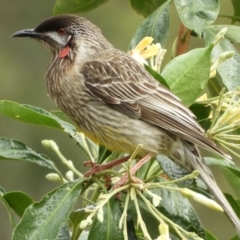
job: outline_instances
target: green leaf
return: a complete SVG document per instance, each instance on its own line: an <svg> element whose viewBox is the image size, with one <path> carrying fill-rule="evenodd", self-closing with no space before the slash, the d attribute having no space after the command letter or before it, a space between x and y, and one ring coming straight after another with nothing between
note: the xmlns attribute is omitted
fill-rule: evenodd
<svg viewBox="0 0 240 240"><path fill-rule="evenodd" d="M233 17L235 16L225 15L218 15L218 17L228 18L229 19L234 20L231 22L240 21L240 16L237 16Z"/></svg>
<svg viewBox="0 0 240 240"><path fill-rule="evenodd" d="M205 30L209 30L211 32L212 36L214 36L220 31L224 28L227 28L227 31L225 35L224 34L224 38L226 38L231 42L240 42L240 38L239 34L240 30L240 26L226 25L210 25L212 26L208 26ZM212 38L209 39L212 40Z"/></svg>
<svg viewBox="0 0 240 240"><path fill-rule="evenodd" d="M227 51L234 51L235 53L233 57L221 63L217 70L222 79L222 81L227 88L229 90L233 90L240 85L240 55L236 49L231 42L227 39L222 39L213 49L211 56L212 60L216 60L221 54ZM203 34L204 40L206 44L207 45L213 42L215 38L215 34L216 35L214 31L210 29L204 29Z"/></svg>
<svg viewBox="0 0 240 240"><path fill-rule="evenodd" d="M159 82L164 86L169 89L170 89L169 85L168 84L162 76L157 72L148 66L146 65L144 65L146 70Z"/></svg>
<svg viewBox="0 0 240 240"><path fill-rule="evenodd" d="M69 218L70 218L72 224L71 228L72 226L72 240L77 240L79 239L79 235L82 233L82 229L79 228L79 225L81 221L85 219L85 217L89 214L85 212L85 208L75 211L72 211Z"/></svg>
<svg viewBox="0 0 240 240"><path fill-rule="evenodd" d="M240 187L239 189L240 183L240 167L239 167L233 163L224 159L219 159L206 157L205 160L208 165L216 165L220 166L223 173L226 179L231 187L233 191L236 195L239 200L240 198Z"/></svg>
<svg viewBox="0 0 240 240"><path fill-rule="evenodd" d="M12 226L13 227L17 226L16 225L16 223L13 212L7 201L6 201L4 197L5 191L2 187L0 187L1 191L0 197L0 201L5 207L8 213L9 219Z"/></svg>
<svg viewBox="0 0 240 240"><path fill-rule="evenodd" d="M218 75L217 75L213 78L209 79L207 86L208 91L210 96L208 97L215 97L219 96L220 93L223 87L225 87L223 83L222 82L221 77Z"/></svg>
<svg viewBox="0 0 240 240"><path fill-rule="evenodd" d="M14 230L12 240L26 239L31 240L56 239L58 235L60 228L64 226L71 212L74 205L77 200L79 195L82 188L82 184L86 179L77 180L64 184L45 196L39 203L35 203L29 206L26 210L20 222Z"/></svg>
<svg viewBox="0 0 240 240"><path fill-rule="evenodd" d="M12 208L17 215L21 218L26 208L32 204L33 202L32 198L28 195L25 193L17 191L13 191L15 192L10 192L6 193L3 197L11 208Z"/></svg>
<svg viewBox="0 0 240 240"><path fill-rule="evenodd" d="M231 0L233 6L234 12L234 17L236 17L240 18L240 0ZM232 21L232 25L233 24L235 21ZM235 19L237 21L240 21L240 19L237 20Z"/></svg>
<svg viewBox="0 0 240 240"><path fill-rule="evenodd" d="M140 210L143 220L146 224L147 229L152 239L156 239L159 235L159 229L158 231L159 223L156 219L148 209L142 199L138 199L138 202ZM133 201L130 201L128 207L128 213L135 222L135 226L136 225L138 217L137 216L136 210Z"/></svg>
<svg viewBox="0 0 240 240"><path fill-rule="evenodd" d="M238 217L239 219L240 217L240 201L233 198L233 196L229 195L231 194L226 193L224 194L226 198L232 207L234 211Z"/></svg>
<svg viewBox="0 0 240 240"><path fill-rule="evenodd" d="M163 46L164 46L169 34L169 13L170 1L167 1L166 3L161 6L156 10L147 18L146 18L138 28L132 40L131 41L129 48L130 50L136 47L139 42L145 37L151 37L154 39L154 43L159 43Z"/></svg>
<svg viewBox="0 0 240 240"><path fill-rule="evenodd" d="M235 235L237 236L232 237L230 240L239 240L239 235Z"/></svg>
<svg viewBox="0 0 240 240"><path fill-rule="evenodd" d="M180 193L176 191L172 191L162 188L151 190L154 194L156 194L162 198L161 204L157 207L158 211L166 217L172 220L174 223L179 225L187 231L194 232L204 239L205 239L205 235L203 227L194 209L190 203L187 198L183 197ZM138 198L138 202L144 222L147 223L147 228L153 239L157 238L159 235L158 228L159 224L146 205L142 200ZM137 219L137 217L134 205L131 201L129 204L129 213L133 219ZM162 178L158 178L158 181L162 182L166 181ZM173 229L170 229L171 233L177 236ZM148 201L153 201L148 196L144 196L150 200ZM178 187L173 184L169 185L167 186Z"/></svg>
<svg viewBox="0 0 240 240"><path fill-rule="evenodd" d="M66 224L64 224L60 229L58 233L58 235L56 239L57 240L71 240L70 232L69 231Z"/></svg>
<svg viewBox="0 0 240 240"><path fill-rule="evenodd" d="M165 173L172 179L176 179L181 178L190 173L185 169L180 166L171 160L171 159L164 155L157 155L156 158L157 162L158 162ZM187 181L191 183L192 183L192 180Z"/></svg>
<svg viewBox="0 0 240 240"><path fill-rule="evenodd" d="M112 151L111 151L106 148L102 146L100 146L99 149L98 154L98 158L97 163L99 164L103 163L104 160L112 154Z"/></svg>
<svg viewBox="0 0 240 240"><path fill-rule="evenodd" d="M67 13L82 13L87 12L93 9L98 7L108 1L110 0L57 0L53 11L54 15L62 14Z"/></svg>
<svg viewBox="0 0 240 240"><path fill-rule="evenodd" d="M170 191L166 189L162 188L160 188L152 190L152 192L160 196L162 199L160 206L156 209L160 212L182 227L186 230L190 232L195 232L198 236L203 238L204 240L205 238L205 233L201 222L198 217L198 216L189 201L178 192L176 191ZM164 181L165 180L159 178L158 180L160 181Z"/></svg>
<svg viewBox="0 0 240 240"><path fill-rule="evenodd" d="M196 117L198 122L205 131L206 131L210 128L211 122L210 118L208 118L211 112L211 107L197 102L196 102L190 106L190 110L193 112Z"/></svg>
<svg viewBox="0 0 240 240"><path fill-rule="evenodd" d="M205 104L194 103L194 104L190 106L190 110L193 112L196 117L198 121L204 120L208 118L211 112L211 107L209 106L203 105Z"/></svg>
<svg viewBox="0 0 240 240"><path fill-rule="evenodd" d="M108 203L103 207L103 222L100 222L95 216L89 235L88 239L95 240L110 240L114 239L119 240L124 239L123 234L121 229L119 229L119 220L121 216L121 210L120 212L119 202L113 199L110 199Z"/></svg>
<svg viewBox="0 0 240 240"><path fill-rule="evenodd" d="M128 215L127 218L127 228L128 236L128 240L138 240L138 238L137 238L134 224L133 219L132 220L131 216Z"/></svg>
<svg viewBox="0 0 240 240"><path fill-rule="evenodd" d="M218 240L210 231L206 230L205 229L206 240Z"/></svg>
<svg viewBox="0 0 240 240"><path fill-rule="evenodd" d="M89 148L95 157L97 156L98 146L89 139L85 137L82 133L79 133L75 126L58 118L58 117L43 109L28 105L20 104L12 101L0 100L0 113L7 116L27 123L34 124L39 126L50 127L56 129L61 130L69 134L70 137L76 140L79 145L85 152L88 156L88 150Z"/></svg>
<svg viewBox="0 0 240 240"><path fill-rule="evenodd" d="M227 168L223 168L221 169L226 179L234 193L239 200L240 198L240 187L239 189L240 183L240 178L236 173L232 171Z"/></svg>
<svg viewBox="0 0 240 240"><path fill-rule="evenodd" d="M23 143L19 141L5 138L0 138L0 160L11 160L26 161L31 162L50 169L55 171L59 174L59 171L55 165L47 156L37 153L32 149L28 147Z"/></svg>
<svg viewBox="0 0 240 240"><path fill-rule="evenodd" d="M206 157L204 158L207 164L210 165L215 165L219 166L223 168L227 168L228 169L232 172L237 176L240 178L240 167L239 167L233 163L225 159L220 159L208 157Z"/></svg>
<svg viewBox="0 0 240 240"><path fill-rule="evenodd" d="M188 28L195 31L196 33L200 34L202 29L203 29L207 26L213 23L217 17L220 9L220 5L218 1L219 0L203 0L199 1L185 0L174 0L175 2L176 8L183 24Z"/></svg>
<svg viewBox="0 0 240 240"><path fill-rule="evenodd" d="M134 10L140 15L144 16L145 18L151 14L153 12L160 6L166 2L168 0L140 0L142 1L136 0L130 0L131 5Z"/></svg>
<svg viewBox="0 0 240 240"><path fill-rule="evenodd" d="M211 63L210 56L213 45L209 45L209 46L205 48L195 49L185 54L180 55L169 62L162 71L162 75L170 87L171 91L177 95L183 102L186 106L190 106L199 96L203 90L206 86L209 78L210 70L210 65Z"/></svg>

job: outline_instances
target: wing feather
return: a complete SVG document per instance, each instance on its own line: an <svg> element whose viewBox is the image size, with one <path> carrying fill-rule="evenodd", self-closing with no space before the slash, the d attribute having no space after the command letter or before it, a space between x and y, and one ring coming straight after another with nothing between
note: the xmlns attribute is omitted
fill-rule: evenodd
<svg viewBox="0 0 240 240"><path fill-rule="evenodd" d="M122 60L112 58L105 61L99 60L95 60L90 62L86 62L80 72L85 76L85 84L90 93L98 99L104 102L111 107L133 118L137 118L160 127L169 131L187 141L218 153L219 154L224 155L224 153L210 140L204 135L204 131L195 120L192 112L182 104L180 99L163 86L161 85L136 62L126 55L122 55Z"/></svg>

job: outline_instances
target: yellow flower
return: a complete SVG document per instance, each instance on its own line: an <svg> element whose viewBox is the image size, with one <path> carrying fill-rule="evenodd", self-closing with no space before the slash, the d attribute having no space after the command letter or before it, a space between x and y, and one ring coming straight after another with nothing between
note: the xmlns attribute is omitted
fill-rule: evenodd
<svg viewBox="0 0 240 240"><path fill-rule="evenodd" d="M150 59L150 67L156 71L160 72L160 68L163 57L166 52L166 50L161 48L161 47L160 43L154 44L152 44L153 40L153 38L151 37L144 37L135 48L129 51L129 54L138 62L143 65L145 64L148 65L148 63L146 60L146 59Z"/></svg>

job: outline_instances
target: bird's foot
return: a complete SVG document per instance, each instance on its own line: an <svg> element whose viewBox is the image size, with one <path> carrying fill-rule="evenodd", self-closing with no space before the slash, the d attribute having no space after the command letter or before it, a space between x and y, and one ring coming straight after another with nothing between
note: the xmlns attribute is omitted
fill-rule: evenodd
<svg viewBox="0 0 240 240"><path fill-rule="evenodd" d="M130 180L135 183L144 183L140 179L134 176L137 171L147 162L153 157L153 156L154 155L149 153L135 164L129 171L124 174L121 178L113 187L113 189L119 188L125 184L127 184Z"/></svg>
<svg viewBox="0 0 240 240"><path fill-rule="evenodd" d="M84 162L83 165L87 167L91 167L84 175L84 177L89 177L95 174L111 168L125 162L129 159L129 156L125 156L127 157L120 158L105 164L97 164L90 161Z"/></svg>

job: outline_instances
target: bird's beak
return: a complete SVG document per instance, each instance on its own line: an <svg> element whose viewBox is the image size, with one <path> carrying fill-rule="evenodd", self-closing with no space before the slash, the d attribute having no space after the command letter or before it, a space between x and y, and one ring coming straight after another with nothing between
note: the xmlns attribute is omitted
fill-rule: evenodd
<svg viewBox="0 0 240 240"><path fill-rule="evenodd" d="M43 33L38 33L34 31L36 30L32 29L23 29L25 30L21 30L14 33L11 37L27 37L41 39L43 37Z"/></svg>

